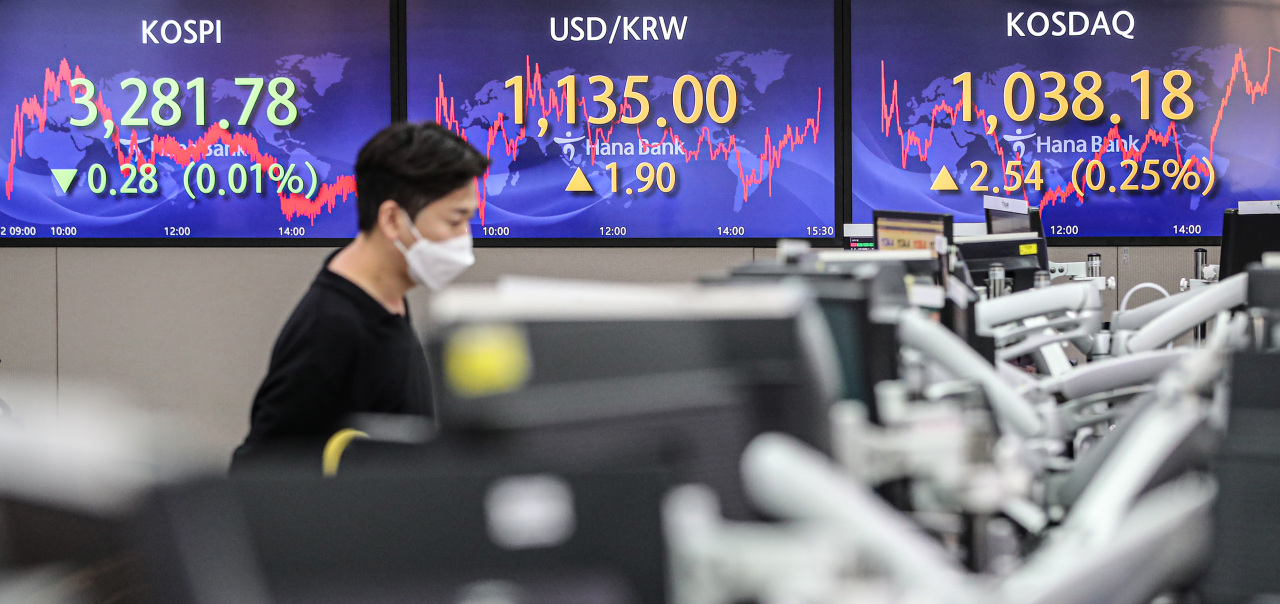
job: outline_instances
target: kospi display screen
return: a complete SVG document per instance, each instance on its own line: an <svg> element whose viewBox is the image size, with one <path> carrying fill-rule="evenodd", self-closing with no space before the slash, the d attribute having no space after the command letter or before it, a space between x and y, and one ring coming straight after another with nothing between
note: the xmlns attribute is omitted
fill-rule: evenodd
<svg viewBox="0 0 1280 604"><path fill-rule="evenodd" d="M835 6L831 0L712 0L692 2L681 0L573 0L546 2L408 0L407 9L408 117L412 120L435 120L464 136L494 161L478 190L479 211L471 230L480 239L683 239L836 238Z"/></svg>
<svg viewBox="0 0 1280 604"><path fill-rule="evenodd" d="M357 232L353 163L362 143L391 121L390 48L390 2L339 0L26 0L0 3L0 54L5 68L0 83L0 108L13 108L8 144L0 145L0 240L144 239L211 240L350 238Z"/></svg>
<svg viewBox="0 0 1280 604"><path fill-rule="evenodd" d="M852 106L852 223L868 223L876 208L953 213L957 222L982 222L984 194L1022 198L1040 208L1046 237L1117 238L1220 236L1224 210L1243 200L1280 198L1280 100L1269 94L1272 63L1280 45L1280 5L1269 3L1132 1L1121 3L978 0L962 2L853 0L851 14Z"/></svg>

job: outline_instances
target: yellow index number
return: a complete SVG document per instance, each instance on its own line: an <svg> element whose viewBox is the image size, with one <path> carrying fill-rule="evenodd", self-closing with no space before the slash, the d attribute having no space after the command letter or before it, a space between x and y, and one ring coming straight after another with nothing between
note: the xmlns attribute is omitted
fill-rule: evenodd
<svg viewBox="0 0 1280 604"><path fill-rule="evenodd" d="M986 163L980 160L976 160L970 164L970 168L980 168L981 170L980 174L976 177L970 187L970 191L977 192L988 192L990 188L981 183L983 183L987 177L989 169Z"/></svg>
<svg viewBox="0 0 1280 604"><path fill-rule="evenodd" d="M1005 189L1009 191L1015 191L1022 188L1023 184L1023 178L1021 172L1017 170L1021 167L1021 161L1016 160L1006 162L1005 173ZM1014 184L1008 183L1011 178Z"/></svg>
<svg viewBox="0 0 1280 604"><path fill-rule="evenodd" d="M1041 191L1045 182L1042 173L1041 164L1038 160L1032 163L1027 175L1024 180L1025 185L1030 185L1037 191Z"/></svg>
<svg viewBox="0 0 1280 604"><path fill-rule="evenodd" d="M1171 70L1164 75L1163 82L1168 94L1162 102L1162 111L1169 120L1182 120L1190 117L1194 109L1194 102L1187 92L1193 82L1189 73L1184 70ZM1176 112L1172 111L1172 107L1175 100L1180 100L1183 104L1183 110ZM1181 80L1181 84L1175 87L1172 82L1176 79Z"/></svg>
<svg viewBox="0 0 1280 604"><path fill-rule="evenodd" d="M1050 81L1056 84L1054 88L1044 93L1046 99L1057 102L1056 109L1051 113L1040 113L1038 117L1041 120L1050 122L1060 120L1068 114L1071 106L1069 101L1061 94L1065 91L1067 84L1066 79L1061 73L1050 71L1041 73L1040 78L1043 81Z"/></svg>
<svg viewBox="0 0 1280 604"><path fill-rule="evenodd" d="M971 122L973 119L972 86L972 72L965 72L953 78L953 85L961 85L961 97L959 105L961 112L961 120L965 122Z"/></svg>
<svg viewBox="0 0 1280 604"><path fill-rule="evenodd" d="M1141 110L1139 119L1146 120L1151 120L1151 75L1150 70L1144 70L1135 74L1131 78L1131 82L1139 84L1140 96L1140 104Z"/></svg>
<svg viewBox="0 0 1280 604"><path fill-rule="evenodd" d="M1016 122L1023 122L1028 120L1034 112L1036 96L1034 84L1030 76L1024 72L1015 72L1007 79L1004 91L1004 99L1006 112L1009 117ZM1015 95L1015 88L1020 82L1023 86L1024 100L1022 111L1018 111L1014 105Z"/></svg>
<svg viewBox="0 0 1280 604"><path fill-rule="evenodd" d="M1139 172L1139 165L1137 161L1132 159L1126 159L1121 162L1121 167L1129 170L1129 175L1119 187L1121 191L1138 191L1140 187L1138 183L1133 181L1138 178Z"/></svg>
<svg viewBox="0 0 1280 604"><path fill-rule="evenodd" d="M1101 76L1095 71L1082 71L1075 76L1074 83L1078 95L1072 104L1072 112L1079 121L1092 121L1100 117L1104 112L1104 105L1101 99L1097 94L1103 83ZM1091 103L1093 107L1092 111L1086 112L1082 109L1086 102ZM1086 81L1092 82L1086 87Z"/></svg>

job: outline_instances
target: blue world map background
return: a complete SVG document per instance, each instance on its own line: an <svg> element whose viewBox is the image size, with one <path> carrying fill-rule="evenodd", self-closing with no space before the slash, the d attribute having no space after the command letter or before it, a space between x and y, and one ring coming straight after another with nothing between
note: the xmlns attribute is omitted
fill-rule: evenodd
<svg viewBox="0 0 1280 604"><path fill-rule="evenodd" d="M422 0L408 4L409 119L436 119L436 101L443 96L454 101L459 128L472 143L492 157L483 222L477 217L472 233L484 238L484 226L509 228L511 237L556 238L601 237L601 228L625 227L628 238L716 238L723 227L740 227L744 237L808 237L810 227L835 227L833 4L814 0L784 5L768 2L690 4L666 1L646 3L641 11L633 3L568 1L550 10L541 5L522 6L490 0L457 5ZM505 135L514 138L518 129L510 121L515 101L506 79L526 73L526 59L541 75L548 95L565 75L578 74L579 97L589 99L599 88L586 86L588 77L599 74L611 78L618 99L630 74L650 76L645 92L653 112L639 127L614 126L611 141L631 144L635 155L597 155L593 161L587 145L591 129L581 120L572 126L552 114L550 131L539 138L536 123L542 113L529 108L529 132L512 159L499 142L486 146L500 112L507 117ZM554 42L548 30L549 19L570 15L601 15L612 25L614 15L688 15L684 39L654 42ZM674 120L671 93L678 78L689 73L705 85L716 74L728 75L738 90L738 116L723 126L705 118L688 127ZM744 202L738 161L748 172L759 165L767 129L775 144L785 137L787 125L800 127L820 114L818 141L784 149L780 166L773 171L771 195L768 180L750 185ZM739 153L713 159L705 141L698 158L687 162L684 154L640 155L639 138L652 143L664 137L654 120L665 116L689 151L701 136L714 146L735 141ZM626 196L624 188L639 188L637 164L671 162L678 176L678 188L669 195L656 190ZM598 194L568 193L564 189L580 167ZM617 162L619 193L612 194L608 164Z"/></svg>
<svg viewBox="0 0 1280 604"><path fill-rule="evenodd" d="M1159 109L1165 92L1161 83L1164 73L1178 68L1192 75L1191 96L1196 106L1192 118L1176 123L1177 144L1148 143L1143 159L1210 157L1210 138L1233 73L1237 80L1218 129L1212 159L1218 181L1209 197L1164 185L1156 191L1110 193L1107 189L1047 204L1042 211L1047 234L1086 237L1219 236L1223 211L1241 200L1280 198L1280 143L1264 134L1280 126L1280 100L1260 95L1255 103L1244 92L1243 75L1235 59L1242 52L1253 82L1264 79L1278 11L1205 2L1176 5L1148 2L1124 6L1136 16L1132 40L1116 35L1069 39L1007 37L1007 14L1040 10L1050 13L1062 7L1036 2L976 2L953 7L911 0L892 4L856 2L853 30L853 223L870 222L872 208L954 213L957 222L982 222L982 195L967 191L978 171L969 168L972 161L982 160L998 172L997 143L1011 160L1020 141L1024 167L1041 160L1046 190L1066 188L1078 158L1093 159L1094 137L1105 137L1112 124L1104 118L1090 124L1073 120L1014 123L1004 110L1004 86L1011 73L1022 70L1038 83L1041 71L1061 71L1069 81L1078 71L1091 70L1102 75L1105 115L1120 114L1119 137L1142 144L1150 130L1164 134L1170 125ZM881 130L884 103L896 81L902 129L927 139L932 109L940 103L957 104L961 93L952 78L966 71L973 73L975 106L999 116L998 143L985 135L985 125L978 122L951 124L945 113L938 117L927 159L911 148L905 169L901 162L902 144L895 128L888 136ZM1130 78L1144 69L1152 70L1153 120L1140 121L1139 88ZM951 170L961 188L961 193L934 193L929 187L944 165ZM1119 151L1101 155L1115 185L1128 175ZM1065 151L1049 142L1085 139L1088 153ZM922 36L903 36L901 26L909 17ZM1028 190L1026 198L1038 206L1045 194ZM1049 111L1053 103L1042 100L1036 111ZM998 177L989 174L987 185L999 185ZM881 61L886 91L881 93Z"/></svg>
<svg viewBox="0 0 1280 604"><path fill-rule="evenodd" d="M128 77L140 78L147 86L147 100L137 115L149 118L155 80L166 76L184 84L198 76L206 79L208 123L229 119L232 133L253 135L263 152L300 169L309 161L323 184L352 173L356 152L366 139L390 121L389 48L386 7L355 8L336 0L301 3L292 0L261 3L242 0L221 3L214 17L221 20L222 44L142 44L140 25L146 17L210 16L207 3L157 0L130 3L126 9L113 3L55 0L43 3L0 3L0 52L6 52L7 77L0 84L0 100L14 106L26 97L40 96L46 68L56 72L63 59L91 80L118 121L138 94L119 85ZM264 179L264 193L197 195L192 201L183 186L183 166L161 155L156 160L158 191L150 195L94 195L87 183L89 168L97 163L108 168L113 189L123 183L114 143L107 139L101 117L88 127L76 128L68 122L86 111L71 101L63 85L61 99L49 101L44 133L31 123L24 123L25 148L15 162L13 197L0 200L0 227L36 225L38 236L49 236L49 226L76 227L76 237L147 238L164 236L166 227L188 227L197 238L280 238L280 228L295 228L309 238L349 238L356 234L355 196L339 197L332 210L324 207L315 218L284 213L274 180ZM267 81L282 76L294 81L298 119L292 126L276 127L265 116L272 95L264 89L253 120L246 126L235 126L251 89L233 84L237 77L262 77ZM155 137L171 136L184 145L210 130L194 124L195 95L184 92L176 97L185 118L173 127L137 127L140 152L150 158ZM252 164L248 157L215 153L199 162L213 165L222 185L232 163ZM78 168L78 175L66 194L56 182L49 169ZM124 153L135 128L119 127ZM0 159L9 162L9 145L2 146Z"/></svg>

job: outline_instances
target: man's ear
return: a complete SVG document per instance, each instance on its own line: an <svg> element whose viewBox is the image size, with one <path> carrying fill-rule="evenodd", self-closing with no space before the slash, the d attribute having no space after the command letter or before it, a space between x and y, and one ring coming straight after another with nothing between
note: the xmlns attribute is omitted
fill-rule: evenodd
<svg viewBox="0 0 1280 604"><path fill-rule="evenodd" d="M379 206L377 222L375 228L388 240L395 241L400 239L400 231L403 220L400 207L394 200L386 200Z"/></svg>

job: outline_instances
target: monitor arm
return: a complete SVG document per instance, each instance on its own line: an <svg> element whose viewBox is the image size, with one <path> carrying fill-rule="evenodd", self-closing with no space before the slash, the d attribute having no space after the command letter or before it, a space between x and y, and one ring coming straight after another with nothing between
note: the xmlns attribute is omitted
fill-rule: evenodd
<svg viewBox="0 0 1280 604"><path fill-rule="evenodd" d="M1248 289L1248 273L1242 273L1212 285L1175 296L1181 302L1167 310L1136 331L1113 334L1112 351L1116 354L1130 354L1153 350L1169 344L1183 334L1214 317L1219 312L1246 304Z"/></svg>
<svg viewBox="0 0 1280 604"><path fill-rule="evenodd" d="M976 328L979 335L995 337L999 359L1008 360L1031 353L1045 346L1059 342L1086 339L1102 328L1102 303L1099 291L1093 283L1073 282L1047 288L1029 290L1010 295L979 302L975 310Z"/></svg>
<svg viewBox="0 0 1280 604"><path fill-rule="evenodd" d="M1046 394L1057 394L1067 400L1079 399L1123 388L1150 383L1188 354L1186 350L1155 350L1124 357L1102 360L1087 364L1063 376L1056 376L1040 381L1037 385L1038 390Z"/></svg>
<svg viewBox="0 0 1280 604"><path fill-rule="evenodd" d="M851 480L830 460L792 437L775 433L766 433L755 438L743 453L741 468L744 485L753 502L764 512L785 519L817 522L827 527L853 551L874 561L902 584L921 590L925 601L944 603L974 601L973 587L966 574L944 547L864 485Z"/></svg>
<svg viewBox="0 0 1280 604"><path fill-rule="evenodd" d="M1118 512L1119 521L1107 540L1082 539L1077 535L1054 534L1024 565L997 582L964 571L938 543L864 485L848 479L830 461L793 438L779 434L763 434L751 442L742 458L742 473L747 492L762 510L777 517L823 527L858 555L874 560L896 585L907 588L912 597L903 601L925 601L949 604L985 602L996 604L1078 604L1101 600L1140 604L1194 570L1206 559L1209 546L1209 518L1216 489L1212 481L1191 477L1160 487Z"/></svg>
<svg viewBox="0 0 1280 604"><path fill-rule="evenodd" d="M1047 427L1033 405L1019 394L1001 377L996 369L963 340L940 324L927 318L918 311L906 310L899 315L898 332L901 343L920 352L924 357L938 364L958 378L972 379L981 385L992 408L1001 426L1011 430L1023 437L1035 437L1044 435Z"/></svg>
<svg viewBox="0 0 1280 604"><path fill-rule="evenodd" d="M1102 277L1100 271L1100 267L1096 268L1093 275L1090 274L1090 262L1069 262L1065 263L1049 262L1049 271L1052 278L1067 276L1072 283L1088 283L1100 290L1107 289L1113 291L1116 287L1115 277Z"/></svg>

